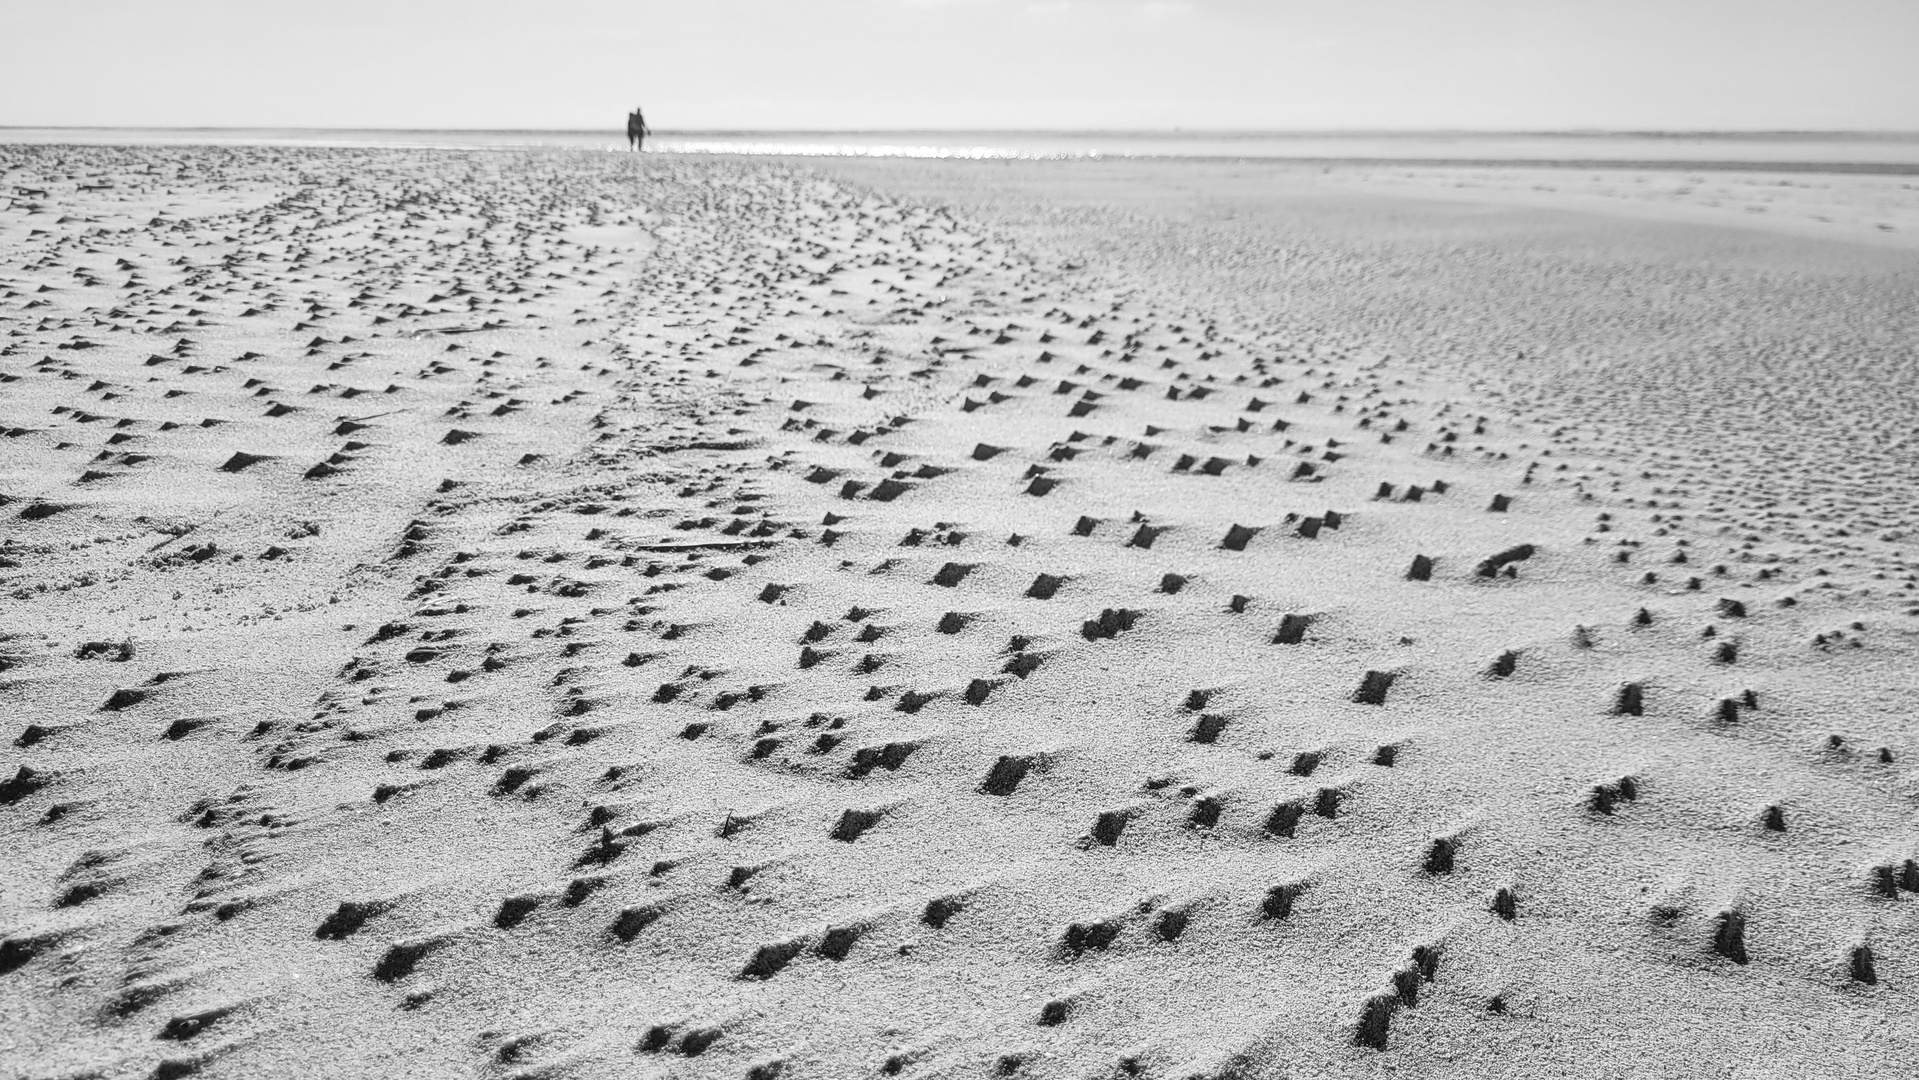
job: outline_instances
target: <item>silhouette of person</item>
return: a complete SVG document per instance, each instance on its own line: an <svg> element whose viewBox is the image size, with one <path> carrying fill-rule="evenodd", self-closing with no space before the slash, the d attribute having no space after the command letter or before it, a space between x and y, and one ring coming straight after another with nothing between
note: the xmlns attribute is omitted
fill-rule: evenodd
<svg viewBox="0 0 1919 1080"><path fill-rule="evenodd" d="M652 132L646 124L641 109L637 108L628 115L626 128L630 150L636 151L643 150L643 139Z"/></svg>

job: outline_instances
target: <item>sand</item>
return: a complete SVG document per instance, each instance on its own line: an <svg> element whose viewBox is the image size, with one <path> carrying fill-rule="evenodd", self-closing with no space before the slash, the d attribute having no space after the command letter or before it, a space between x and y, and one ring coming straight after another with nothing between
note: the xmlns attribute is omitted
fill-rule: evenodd
<svg viewBox="0 0 1919 1080"><path fill-rule="evenodd" d="M0 775L0 1070L16 1076L1075 1077L1896 1075L1919 1055L1915 740L1914 255L1897 230L1839 227L1817 236L1589 192L1555 203L1512 176L1449 191L1450 174L1184 163L780 163L566 152L0 147L0 311L0 656L10 741ZM1840 178L1818 198L1873 219L1878 179Z"/></svg>

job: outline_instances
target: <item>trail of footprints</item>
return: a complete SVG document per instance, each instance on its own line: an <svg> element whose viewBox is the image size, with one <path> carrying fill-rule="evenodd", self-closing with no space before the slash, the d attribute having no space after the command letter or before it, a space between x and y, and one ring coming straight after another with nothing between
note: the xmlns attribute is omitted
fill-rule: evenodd
<svg viewBox="0 0 1919 1080"><path fill-rule="evenodd" d="M46 1034L12 1034L47 1069L191 1075L286 1061L282 1034L303 1012L389 1041L327 1044L347 1074L371 1055L486 1075L1255 1075L1301 1055L1417 1054L1455 1029L1551 1012L1551 980L1525 973L1623 948L1622 964L1707 971L1698 993L1887 1011L1917 975L1908 895L1918 889L1904 733L1888 708L1853 727L1822 711L1857 672L1830 650L1895 650L1798 583L1794 569L1729 563L1705 536L1671 540L1687 563L1728 562L1678 584L1643 570L1637 545L1685 532L1661 500L1612 502L1586 529L1589 460L1562 477L1546 442L1380 360L1236 329L1120 291L936 209L895 202L781 167L476 154L8 150L6 695L17 719L1 793L13 876L0 946L5 991ZM273 636L310 661L242 705L250 670L225 671L217 622ZM217 204L118 226L77 185L99 177L131 203L191 191ZM150 632L96 597L116 583L149 607L187 595L206 610ZM1847 830L1878 838L1871 857L1818 842L1842 806ZM89 206L94 219L46 222L50 206Z"/></svg>

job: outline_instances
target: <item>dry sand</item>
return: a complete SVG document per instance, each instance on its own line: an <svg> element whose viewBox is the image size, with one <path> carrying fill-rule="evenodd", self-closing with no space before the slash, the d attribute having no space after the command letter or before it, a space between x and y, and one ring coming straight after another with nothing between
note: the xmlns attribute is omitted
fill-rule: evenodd
<svg viewBox="0 0 1919 1080"><path fill-rule="evenodd" d="M0 147L0 311L0 624L10 745L0 768L0 1072L21 1077L1900 1076L1919 1055L1915 732L1915 267L1910 248L1714 225L1548 204L1495 176L1467 200L1444 177L1179 163L789 165L580 153ZM1870 219L1871 194L1822 193Z"/></svg>

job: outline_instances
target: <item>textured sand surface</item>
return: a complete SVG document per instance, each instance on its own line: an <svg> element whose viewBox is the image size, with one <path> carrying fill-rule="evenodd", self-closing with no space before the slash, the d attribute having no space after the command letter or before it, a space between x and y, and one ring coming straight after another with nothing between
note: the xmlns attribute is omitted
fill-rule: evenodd
<svg viewBox="0 0 1919 1080"><path fill-rule="evenodd" d="M1896 1076L1919 1056L1919 865L1915 848L1914 256L1906 249L1489 202L1408 198L1382 179L1288 182L1208 166L790 165L581 153L0 147L0 591L0 696L10 723L0 791L0 1071L17 1076Z"/></svg>

